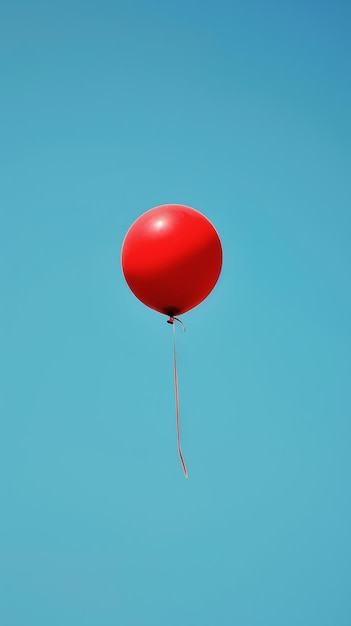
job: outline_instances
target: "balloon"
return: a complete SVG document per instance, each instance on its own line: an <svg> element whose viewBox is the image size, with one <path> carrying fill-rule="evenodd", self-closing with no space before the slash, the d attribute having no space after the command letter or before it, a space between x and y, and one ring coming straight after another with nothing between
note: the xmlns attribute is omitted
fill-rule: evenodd
<svg viewBox="0 0 351 626"><path fill-rule="evenodd" d="M139 217L129 229L122 244L121 261L124 277L130 289L139 300L149 307L172 318L188 311L202 302L213 289L220 275L222 264L222 249L219 237L211 222L202 214L190 207L176 204L168 204L151 209Z"/></svg>

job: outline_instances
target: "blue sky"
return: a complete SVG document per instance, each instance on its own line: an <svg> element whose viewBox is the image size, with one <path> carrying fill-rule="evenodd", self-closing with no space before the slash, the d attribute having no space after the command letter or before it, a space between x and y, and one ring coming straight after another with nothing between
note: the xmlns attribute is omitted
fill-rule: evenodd
<svg viewBox="0 0 351 626"><path fill-rule="evenodd" d="M197 2L193 0L133 2L3 2L0 6L0 68L1 72L0 161L1 348L0 369L0 622L7 626L214 626L350 626L350 529L350 342L350 5L345 2ZM143 306L128 290L120 270L120 247L128 227L143 211L167 202L191 205L212 220L222 239L224 262L220 281L208 300L182 318L189 332L177 335L183 451L190 477L184 480L176 449L171 330L164 317Z"/></svg>

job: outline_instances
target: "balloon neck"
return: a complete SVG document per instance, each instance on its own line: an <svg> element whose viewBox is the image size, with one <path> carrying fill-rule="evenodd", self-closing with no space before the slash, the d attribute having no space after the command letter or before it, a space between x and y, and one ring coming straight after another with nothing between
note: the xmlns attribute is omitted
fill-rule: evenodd
<svg viewBox="0 0 351 626"><path fill-rule="evenodd" d="M184 323L177 317L175 317L171 315L167 321L167 323L171 324L173 325L177 320L182 327L185 333L186 331L186 329Z"/></svg>

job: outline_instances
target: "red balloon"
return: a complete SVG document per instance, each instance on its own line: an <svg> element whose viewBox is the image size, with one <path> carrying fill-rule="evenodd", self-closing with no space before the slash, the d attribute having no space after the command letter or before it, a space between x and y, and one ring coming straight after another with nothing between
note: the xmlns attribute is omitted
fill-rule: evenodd
<svg viewBox="0 0 351 626"><path fill-rule="evenodd" d="M121 259L123 274L130 289L139 300L152 309L170 316L180 315L201 303L213 289L220 275L222 264L222 249L219 237L211 222L198 211L183 205L170 204L156 207L141 215L132 225L126 235L122 245Z"/></svg>

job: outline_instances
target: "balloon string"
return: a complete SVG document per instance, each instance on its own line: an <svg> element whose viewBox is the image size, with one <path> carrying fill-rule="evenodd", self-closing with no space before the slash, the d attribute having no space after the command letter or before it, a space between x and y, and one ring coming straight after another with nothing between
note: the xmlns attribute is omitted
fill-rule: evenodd
<svg viewBox="0 0 351 626"><path fill-rule="evenodd" d="M171 317L167 322L173 324L173 353L174 375L175 398L176 412L176 421L177 443L179 457L181 462L184 474L187 479L188 473L182 453L181 446L180 430L179 409L179 404L178 381L177 371L176 350L176 333L174 320L178 321L182 326L184 331L187 331L182 321L177 318Z"/></svg>

